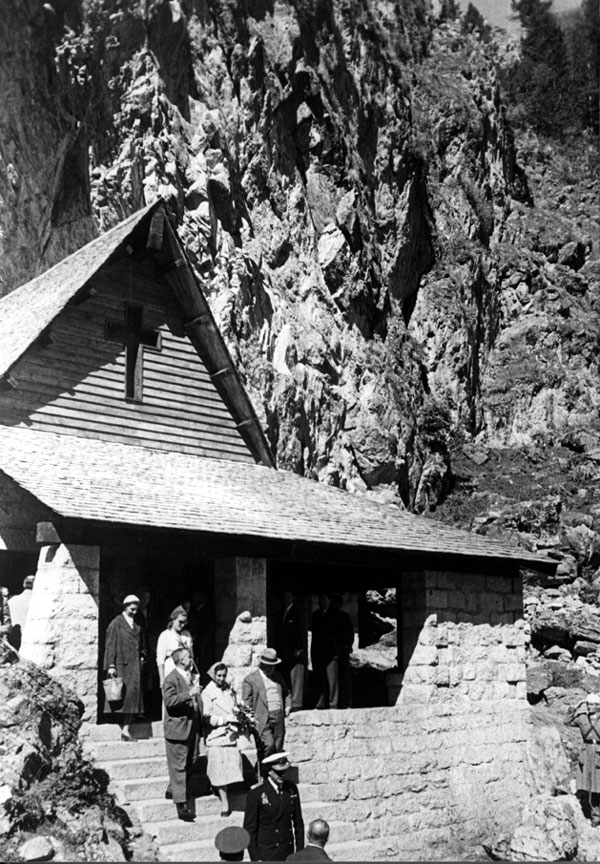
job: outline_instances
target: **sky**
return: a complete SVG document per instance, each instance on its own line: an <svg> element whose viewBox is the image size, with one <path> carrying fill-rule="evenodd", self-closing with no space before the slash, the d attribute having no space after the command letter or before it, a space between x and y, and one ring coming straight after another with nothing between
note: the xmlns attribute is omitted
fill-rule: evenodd
<svg viewBox="0 0 600 864"><path fill-rule="evenodd" d="M474 5L491 24L499 25L512 32L518 32L518 26L516 22L511 21L509 17L511 13L511 0L458 0L460 7L466 10L470 1ZM552 11L559 12L579 7L581 0L553 0Z"/></svg>

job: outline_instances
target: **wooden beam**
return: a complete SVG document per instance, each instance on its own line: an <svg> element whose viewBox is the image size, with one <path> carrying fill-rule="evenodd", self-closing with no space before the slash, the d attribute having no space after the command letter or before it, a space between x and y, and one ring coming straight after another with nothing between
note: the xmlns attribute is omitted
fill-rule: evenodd
<svg viewBox="0 0 600 864"><path fill-rule="evenodd" d="M275 468L275 462L251 402L237 374L231 357L217 326L209 306L190 268L176 233L169 220L165 217L162 249L156 255L157 264L162 270L165 278L179 300L187 320L186 329L190 339L214 382L216 388L236 423L242 423L239 433L258 462ZM245 423L250 418L254 419L255 423Z"/></svg>

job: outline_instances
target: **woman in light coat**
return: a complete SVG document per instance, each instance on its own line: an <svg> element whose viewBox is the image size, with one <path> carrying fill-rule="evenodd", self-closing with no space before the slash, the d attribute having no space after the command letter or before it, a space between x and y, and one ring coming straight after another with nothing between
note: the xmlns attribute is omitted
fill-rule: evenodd
<svg viewBox="0 0 600 864"><path fill-rule="evenodd" d="M208 672L211 681L202 693L202 703L205 724L209 730L206 739L208 762L207 772L209 780L218 793L222 807L221 816L229 816L231 812L229 802L227 786L234 783L242 782L243 778L241 755L237 746L238 730L236 719L237 700L234 692L227 680L228 667L223 662L214 664Z"/></svg>
<svg viewBox="0 0 600 864"><path fill-rule="evenodd" d="M193 660L193 652L192 637L186 628L187 620L187 611L180 605L174 609L170 615L167 627L158 637L156 652L156 658L161 688L165 678L175 667L172 658L173 651L179 648L184 648L188 650Z"/></svg>

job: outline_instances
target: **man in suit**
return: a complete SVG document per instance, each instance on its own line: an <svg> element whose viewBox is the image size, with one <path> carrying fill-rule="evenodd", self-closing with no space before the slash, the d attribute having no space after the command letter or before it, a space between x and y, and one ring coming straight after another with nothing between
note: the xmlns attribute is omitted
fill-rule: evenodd
<svg viewBox="0 0 600 864"><path fill-rule="evenodd" d="M172 656L175 667L165 678L162 686L163 698L165 707L164 728L165 743L170 782L166 797L171 798L176 806L178 818L184 821L193 821L195 817L188 805L188 779L194 755L194 748L198 722L197 697L201 690L200 686L192 681L192 659L189 651L185 647L174 650Z"/></svg>
<svg viewBox="0 0 600 864"><path fill-rule="evenodd" d="M283 621L282 644L282 656L285 668L291 684L291 710L295 711L304 708L304 692L308 655L307 628L306 615L298 597L293 594L288 594L289 601L284 612Z"/></svg>
<svg viewBox="0 0 600 864"><path fill-rule="evenodd" d="M283 749L285 733L285 717L289 715L291 708L291 698L282 675L276 668L281 662L273 648L265 648L259 659L259 668L244 679L242 689L242 701L254 713L258 738L257 743L258 757L261 762L268 756Z"/></svg>
<svg viewBox="0 0 600 864"><path fill-rule="evenodd" d="M312 639L311 644L311 657L318 695L317 709L327 708L336 709L340 707L340 664L343 670L345 684L349 683L349 656L351 652L354 632L349 617L336 606L333 594L323 594L319 596L319 607L313 614L311 620Z"/></svg>
<svg viewBox="0 0 600 864"><path fill-rule="evenodd" d="M281 752L266 757L263 761L263 770L267 775L262 782L252 787L248 793L244 818L244 827L250 835L248 849L251 861L285 861L290 854L304 848L304 826L298 789L295 784L285 779L285 773L290 766L287 753Z"/></svg>
<svg viewBox="0 0 600 864"><path fill-rule="evenodd" d="M324 820L319 818L312 821L309 825L307 835L307 845L302 849L288 856L286 861L330 861L331 859L326 852L324 848L327 842L329 835L329 824Z"/></svg>

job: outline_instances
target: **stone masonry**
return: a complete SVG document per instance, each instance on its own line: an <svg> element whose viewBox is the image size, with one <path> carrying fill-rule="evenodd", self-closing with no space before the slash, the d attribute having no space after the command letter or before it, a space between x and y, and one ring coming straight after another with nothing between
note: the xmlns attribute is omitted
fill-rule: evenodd
<svg viewBox="0 0 600 864"><path fill-rule="evenodd" d="M334 817L342 801L344 819L360 825L361 837L366 833L373 839L373 858L438 859L481 852L481 843L514 825L534 783L529 758L533 734L525 692L524 646L527 635L523 621L502 625L441 622L433 615L427 619L405 675L406 682L395 707L344 711L300 712L290 721L286 747L292 749L292 761L297 765L301 792L304 787L312 800L324 801L323 818Z"/></svg>
<svg viewBox="0 0 600 864"><path fill-rule="evenodd" d="M83 720L96 720L98 681L98 608L99 586L99 548L94 546L56 544L42 547L21 648L21 655L40 666L67 686L75 690L85 706Z"/></svg>

